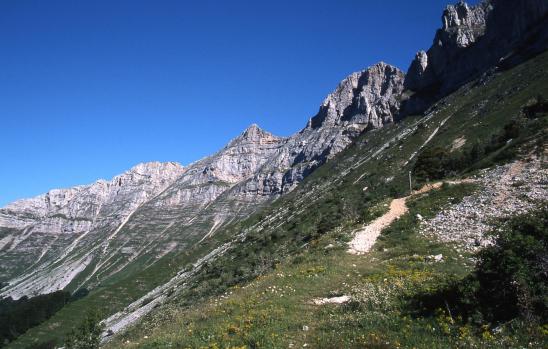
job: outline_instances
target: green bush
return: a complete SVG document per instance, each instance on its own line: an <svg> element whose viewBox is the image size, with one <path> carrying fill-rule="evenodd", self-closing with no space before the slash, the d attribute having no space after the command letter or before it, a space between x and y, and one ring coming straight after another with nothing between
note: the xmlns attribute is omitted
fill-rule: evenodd
<svg viewBox="0 0 548 349"><path fill-rule="evenodd" d="M461 152L451 152L445 148L440 147L426 148L418 155L413 171L416 177L420 182L443 179L452 176L465 172L475 166L483 167L487 167L493 164L490 158L498 163L506 162L516 158L518 154L517 150L518 146L530 136L538 131L538 124L533 120L528 120L522 117L517 117L505 124L501 132L494 134L488 139L478 139L470 147L466 148Z"/></svg>
<svg viewBox="0 0 548 349"><path fill-rule="evenodd" d="M520 216L512 219L503 225L502 229L494 234L495 244L479 253L479 260L475 277L479 281L478 297L481 303L486 318L490 321L505 321L519 316L528 321L539 319L546 319L548 315L548 248L547 243L548 239L548 211L544 209L536 213Z"/></svg>
<svg viewBox="0 0 548 349"><path fill-rule="evenodd" d="M33 344L33 345L27 347L26 349L53 349L57 348L56 342L54 340L50 340L48 341L42 342L37 344Z"/></svg>
<svg viewBox="0 0 548 349"><path fill-rule="evenodd" d="M99 348L103 326L100 321L102 316L96 312L89 312L81 324L70 332L65 341L65 349L95 349Z"/></svg>
<svg viewBox="0 0 548 349"><path fill-rule="evenodd" d="M531 213L515 217L501 224L492 234L494 244L480 251L477 256L478 260L475 271L463 280L451 280L446 287L441 286L435 291L420 295L411 300L411 308L419 315L433 315L437 309L447 309L449 313L460 318L465 322L481 325L487 323L496 324L519 318L528 323L539 324L548 317L548 242L548 210L545 208Z"/></svg>
<svg viewBox="0 0 548 349"><path fill-rule="evenodd" d="M449 169L448 166L450 159L449 151L439 147L435 148L427 149L419 155L413 171L417 178L424 180L431 180L440 179L446 177Z"/></svg>
<svg viewBox="0 0 548 349"><path fill-rule="evenodd" d="M548 112L548 102L542 95L538 95L536 99L533 99L530 104L529 102L522 110L523 112L526 117L531 119L539 117L540 115L547 114Z"/></svg>

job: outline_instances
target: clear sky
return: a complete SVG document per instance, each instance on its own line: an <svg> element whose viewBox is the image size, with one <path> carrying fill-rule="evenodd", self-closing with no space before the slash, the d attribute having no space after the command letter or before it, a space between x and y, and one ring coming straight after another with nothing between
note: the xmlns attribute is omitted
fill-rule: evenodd
<svg viewBox="0 0 548 349"><path fill-rule="evenodd" d="M99 178L108 179L142 161L176 161L187 164L217 150L253 123L277 135L290 135L305 126L307 120L316 113L322 100L347 75L382 60L406 70L416 51L430 46L446 2L441 0L361 0L189 1L91 0L85 1L1 0L0 8L0 206L19 198L34 196L50 189L90 183Z"/></svg>

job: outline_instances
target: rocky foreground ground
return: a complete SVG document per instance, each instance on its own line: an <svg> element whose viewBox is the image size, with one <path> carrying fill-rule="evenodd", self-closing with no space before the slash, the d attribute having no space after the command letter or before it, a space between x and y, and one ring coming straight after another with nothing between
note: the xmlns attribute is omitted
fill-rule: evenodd
<svg viewBox="0 0 548 349"><path fill-rule="evenodd" d="M455 242L460 248L470 251L476 250L480 247L489 244L489 237L485 234L493 228L495 223L502 218L527 212L538 206L548 198L548 170L541 160L534 158L526 162L519 161L480 172L476 177L479 187L478 192L465 198L458 204L443 210L432 219L421 222L421 233L428 236L432 236L444 242Z"/></svg>

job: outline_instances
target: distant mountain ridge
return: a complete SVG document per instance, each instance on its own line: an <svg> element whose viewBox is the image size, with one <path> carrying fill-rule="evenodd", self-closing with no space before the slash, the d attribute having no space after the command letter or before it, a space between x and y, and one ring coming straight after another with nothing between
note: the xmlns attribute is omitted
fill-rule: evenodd
<svg viewBox="0 0 548 349"><path fill-rule="evenodd" d="M364 71L353 74L342 82L336 90L326 98L319 112L303 130L288 138L277 137L253 124L217 153L184 167L175 163L151 163L141 164L109 181L100 180L91 185L55 190L31 199L19 200L0 209L0 277L10 281L10 285L2 290L0 295L15 297L45 293L66 287L74 290L83 287L93 287L101 281L118 273L138 259L143 259L146 267L171 251L181 250L209 236L227 222L244 217L264 203L289 191L317 167L342 150L364 129L379 127L392 121L392 113L399 107L395 96L400 93L403 85L403 73L394 67L381 63ZM350 116L343 112L351 109L357 111Z"/></svg>

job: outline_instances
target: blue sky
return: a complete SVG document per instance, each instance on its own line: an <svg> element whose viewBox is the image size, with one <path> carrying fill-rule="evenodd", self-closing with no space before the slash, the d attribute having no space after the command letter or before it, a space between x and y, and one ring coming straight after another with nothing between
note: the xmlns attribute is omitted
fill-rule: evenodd
<svg viewBox="0 0 548 349"><path fill-rule="evenodd" d="M297 131L316 113L322 100L347 75L382 60L406 70L416 50L430 46L446 2L437 0L407 1L356 0L264 1L174 1L104 0L82 1L2 0L0 4L0 146L2 157L0 172L0 206L16 199L40 194L50 189L89 183L99 178L108 179L140 162L151 161L176 161L187 164L217 150L253 122L275 134L285 136Z"/></svg>

